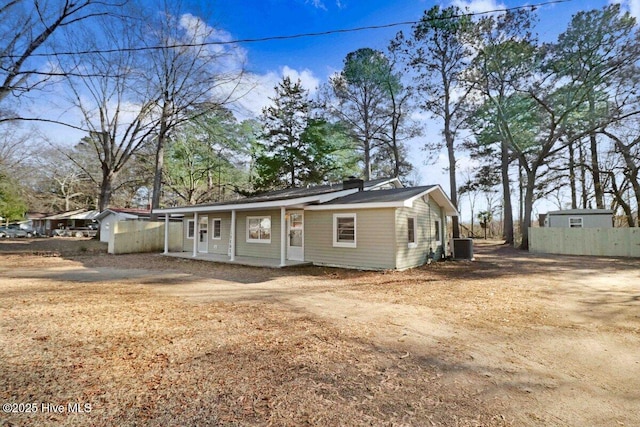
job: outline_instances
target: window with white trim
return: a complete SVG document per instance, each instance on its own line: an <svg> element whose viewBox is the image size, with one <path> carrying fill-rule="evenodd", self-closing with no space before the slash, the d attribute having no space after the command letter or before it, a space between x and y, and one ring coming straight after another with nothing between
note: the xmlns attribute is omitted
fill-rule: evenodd
<svg viewBox="0 0 640 427"><path fill-rule="evenodd" d="M416 218L414 217L408 217L407 220L407 231L408 247L411 248L416 248L417 246L416 231Z"/></svg>
<svg viewBox="0 0 640 427"><path fill-rule="evenodd" d="M569 227L572 228L582 228L583 226L583 218L581 217L570 217L569 220Z"/></svg>
<svg viewBox="0 0 640 427"><path fill-rule="evenodd" d="M187 223L187 237L188 239L192 239L194 238L195 230L195 221L193 220L188 220Z"/></svg>
<svg viewBox="0 0 640 427"><path fill-rule="evenodd" d="M216 240L220 240L221 238L221 219L219 218L214 218L216 219L212 219L212 239Z"/></svg>
<svg viewBox="0 0 640 427"><path fill-rule="evenodd" d="M251 216L247 218L247 242L254 243L271 243L271 216L259 217L255 216Z"/></svg>
<svg viewBox="0 0 640 427"><path fill-rule="evenodd" d="M440 221L436 220L435 223L435 239L438 244L440 244L441 238L441 232L440 225Z"/></svg>
<svg viewBox="0 0 640 427"><path fill-rule="evenodd" d="M348 214L333 214L333 247L341 247L356 248L356 213L350 213Z"/></svg>

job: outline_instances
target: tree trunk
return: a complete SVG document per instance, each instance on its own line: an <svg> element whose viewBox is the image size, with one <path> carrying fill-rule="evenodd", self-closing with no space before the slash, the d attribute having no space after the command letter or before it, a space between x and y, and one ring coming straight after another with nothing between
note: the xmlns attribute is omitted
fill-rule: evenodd
<svg viewBox="0 0 640 427"><path fill-rule="evenodd" d="M594 185L594 189L596 205L597 209L604 209L604 194L601 181L601 175L599 166L597 138L596 138L595 134L591 134L590 137L591 166Z"/></svg>
<svg viewBox="0 0 640 427"><path fill-rule="evenodd" d="M594 189L596 204L597 209L604 209L604 191L602 187L599 164L598 147L597 140L595 132L591 132L589 136L590 141L591 163L592 174L594 185ZM592 118L595 113L595 102L591 95L589 101L589 107Z"/></svg>
<svg viewBox="0 0 640 427"><path fill-rule="evenodd" d="M99 201L98 208L101 213L103 211L109 207L113 184L116 174L103 165L102 170L103 174L100 191Z"/></svg>
<svg viewBox="0 0 640 427"><path fill-rule="evenodd" d="M503 236L505 243L513 245L514 241L513 218L509 174L509 153L508 144L504 140L501 144L501 172L503 188Z"/></svg>
<svg viewBox="0 0 640 427"><path fill-rule="evenodd" d="M164 158L164 137L158 135L158 143L156 149L155 168L153 185L151 206L152 210L160 208L160 202L162 187L162 181ZM152 214L152 220L158 219L156 214Z"/></svg>
<svg viewBox="0 0 640 427"><path fill-rule="evenodd" d="M164 151L168 129L168 122L169 106L170 102L167 94L165 94L162 112L162 116L160 119L160 127L157 139L154 178L152 196L152 202L151 206L152 212L160 207L160 203L162 188L163 169L164 159ZM157 220L157 214L152 213L151 218L153 220Z"/></svg>
<svg viewBox="0 0 640 427"><path fill-rule="evenodd" d="M368 182L371 178L371 151L370 142L368 139L364 141L364 171L363 169L364 176L364 180Z"/></svg>
<svg viewBox="0 0 640 427"><path fill-rule="evenodd" d="M448 119L445 122L445 126L444 130L449 162L450 198L453 205L458 209L457 192L456 167L456 162L454 146L454 139L450 129L450 123ZM458 216L452 216L452 232L453 238L460 238L460 233L459 220Z"/></svg>
<svg viewBox="0 0 640 427"><path fill-rule="evenodd" d="M586 181L586 160L584 155L584 151L582 143L580 142L578 147L579 149L580 166L581 172L581 184L582 208L585 209L588 207L588 195Z"/></svg>
<svg viewBox="0 0 640 427"><path fill-rule="evenodd" d="M534 189L536 174L536 169L527 172L527 180L524 204L524 214L522 227L521 231L522 235L522 239L520 247L521 249L528 250L529 248L528 235L528 229L530 228L534 195Z"/></svg>
<svg viewBox="0 0 640 427"><path fill-rule="evenodd" d="M568 163L569 171L569 179L571 194L571 209L577 209L577 190L576 185L575 162L575 152L574 143L572 142L568 144L569 154L569 165Z"/></svg>

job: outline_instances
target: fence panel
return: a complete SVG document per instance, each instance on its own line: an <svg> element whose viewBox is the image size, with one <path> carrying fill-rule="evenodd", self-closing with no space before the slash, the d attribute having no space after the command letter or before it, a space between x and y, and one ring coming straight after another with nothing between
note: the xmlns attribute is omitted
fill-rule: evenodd
<svg viewBox="0 0 640 427"><path fill-rule="evenodd" d="M610 256L623 257L640 257L640 228L572 228L542 227L542 228L529 228L529 239L530 253L542 253L576 255Z"/></svg>
<svg viewBox="0 0 640 427"><path fill-rule="evenodd" d="M165 225L164 221L117 221L112 228L112 233L109 239L108 248L108 252L112 254L119 254L164 251L164 245ZM183 231L181 222L169 222L169 251L182 251L182 235Z"/></svg>

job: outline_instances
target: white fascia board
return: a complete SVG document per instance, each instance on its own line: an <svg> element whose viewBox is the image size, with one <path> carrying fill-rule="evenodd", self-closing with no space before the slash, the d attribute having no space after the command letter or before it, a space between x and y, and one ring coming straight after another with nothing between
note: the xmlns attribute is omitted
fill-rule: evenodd
<svg viewBox="0 0 640 427"><path fill-rule="evenodd" d="M439 185L437 185L429 189L406 200L404 206L408 207L412 207L414 201L428 194L439 205L443 208L447 216L460 216L457 210L443 190Z"/></svg>
<svg viewBox="0 0 640 427"><path fill-rule="evenodd" d="M332 199L349 195L358 191L358 189L351 189L316 195L289 199L285 199L261 202L255 202L232 204L215 205L207 206L198 206L158 209L152 212L162 214L185 214L199 212L227 212L233 210L240 211L245 210L262 210L279 208L284 207L303 207L310 203L323 203Z"/></svg>
<svg viewBox="0 0 640 427"><path fill-rule="evenodd" d="M459 216L459 213L456 208L453 204L440 185L436 185L423 193L419 195L412 198L412 203L416 198L421 197L427 194L432 198L444 209L445 215L453 217L454 216Z"/></svg>
<svg viewBox="0 0 640 427"><path fill-rule="evenodd" d="M397 208L405 206L405 202L401 201L396 201L392 202L383 202L361 203L339 204L317 205L306 206L304 210L315 211L339 210L352 209L350 210L359 209L365 209L388 208Z"/></svg>

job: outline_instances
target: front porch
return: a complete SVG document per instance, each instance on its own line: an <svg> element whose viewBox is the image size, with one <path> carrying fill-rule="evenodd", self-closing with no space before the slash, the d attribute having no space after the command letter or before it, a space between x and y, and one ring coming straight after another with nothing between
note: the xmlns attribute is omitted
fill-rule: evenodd
<svg viewBox="0 0 640 427"><path fill-rule="evenodd" d="M280 259L266 258L258 257L238 256L236 255L234 261L226 255L207 253L197 253L195 258L191 252L169 252L162 255L179 258L201 260L205 261L240 265L258 267L275 268L279 268L306 265L310 265L311 263L303 261L285 260L285 266L281 265Z"/></svg>

